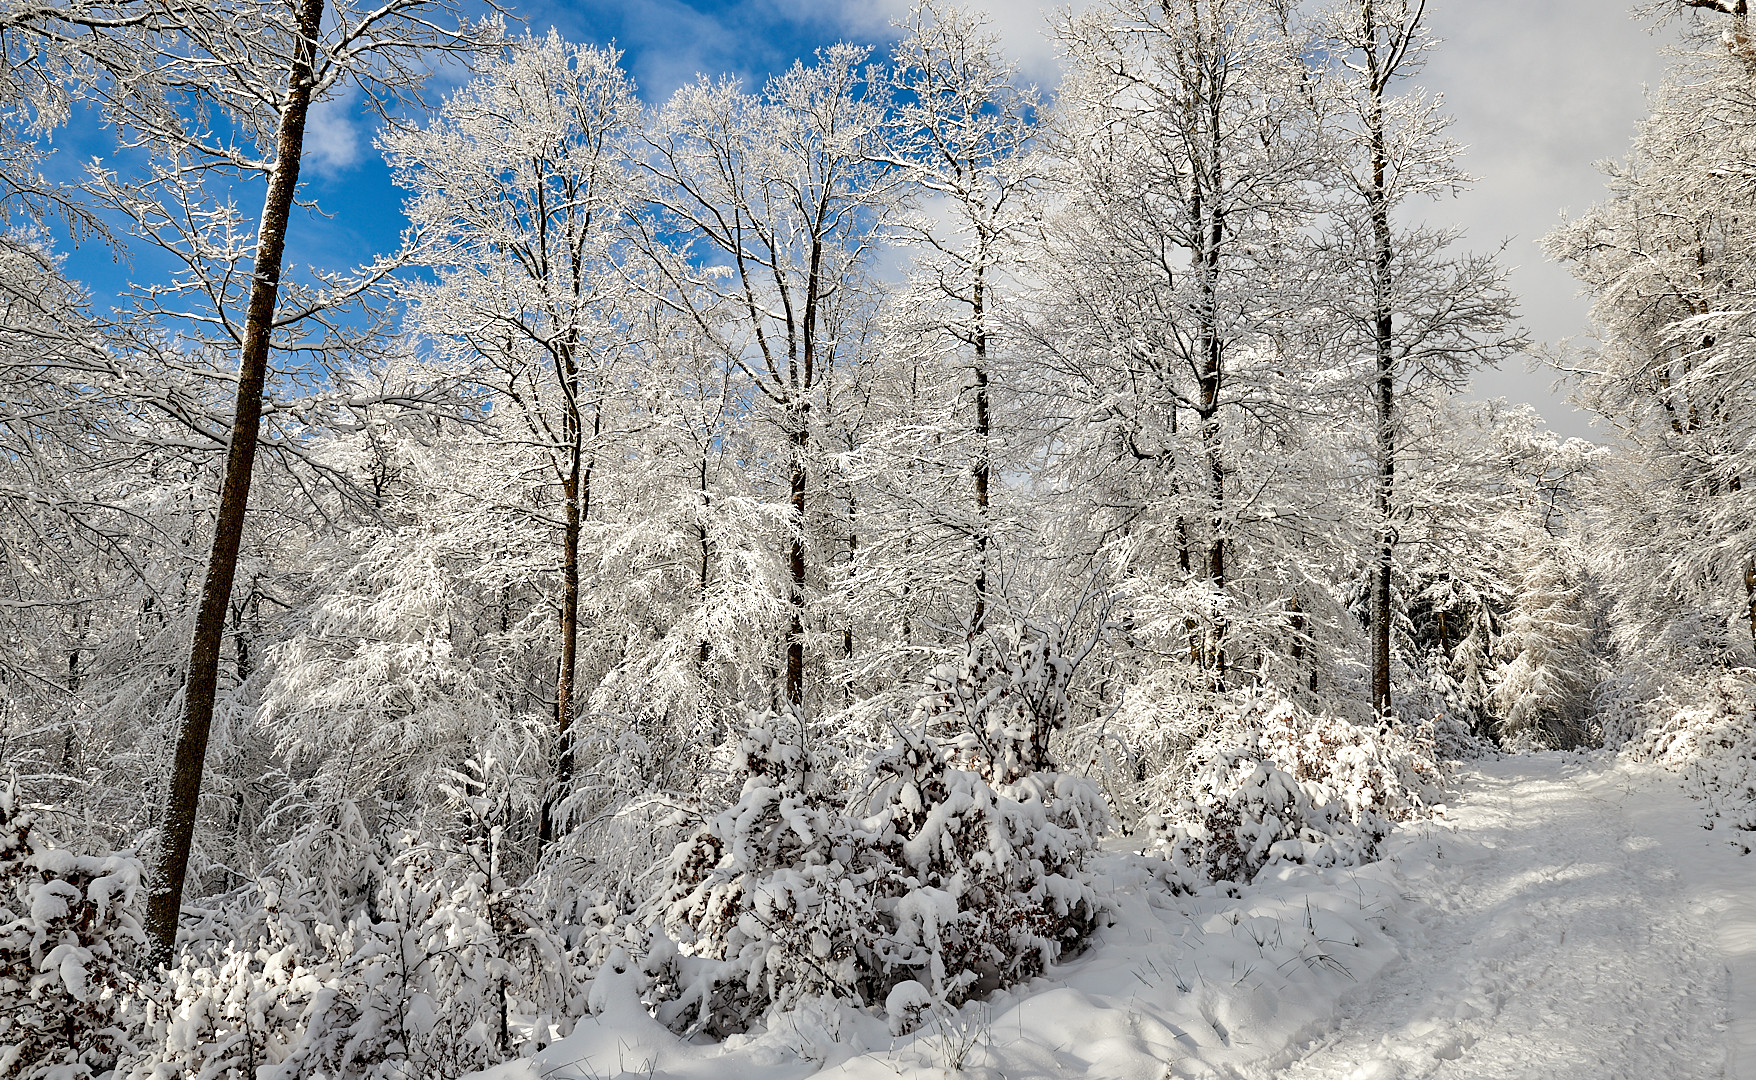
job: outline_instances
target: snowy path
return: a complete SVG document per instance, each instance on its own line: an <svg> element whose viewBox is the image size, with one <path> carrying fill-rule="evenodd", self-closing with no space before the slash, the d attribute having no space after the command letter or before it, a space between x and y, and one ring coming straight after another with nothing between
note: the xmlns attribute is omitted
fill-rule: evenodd
<svg viewBox="0 0 1756 1080"><path fill-rule="evenodd" d="M1349 1004L1333 1031L1293 1051L1293 1060L1270 1069L1240 1068L1234 1075L1292 1080L1413 1080L1417 1078L1584 1080L1664 1080L1756 1075L1752 975L1756 968L1756 858L1742 858L1701 825L1700 809L1664 774L1617 764L1607 757L1531 755L1480 763L1467 771L1447 819L1456 834L1434 833L1431 853L1413 844L1399 867L1425 933L1405 944L1406 955Z"/></svg>

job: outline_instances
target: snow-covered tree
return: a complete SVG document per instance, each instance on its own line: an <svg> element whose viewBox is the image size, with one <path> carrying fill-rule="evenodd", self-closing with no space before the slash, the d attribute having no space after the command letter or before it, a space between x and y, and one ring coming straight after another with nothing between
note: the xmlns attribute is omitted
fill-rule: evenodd
<svg viewBox="0 0 1756 1080"><path fill-rule="evenodd" d="M1572 367L1582 402L1614 425L1624 443L1597 537L1616 564L1618 622L1629 629L1624 659L1659 681L1688 676L1700 664L1749 663L1756 644L1756 530L1751 526L1756 467L1749 434L1756 421L1756 399L1747 373L1751 355L1748 169L1756 128L1744 63L1721 44L1681 55L1640 128L1627 163L1610 168L1610 199L1554 232L1546 241L1550 254L1568 264L1591 297L1602 346Z"/></svg>
<svg viewBox="0 0 1756 1080"><path fill-rule="evenodd" d="M1392 636L1400 613L1393 597L1398 515L1397 467L1405 423L1399 415L1398 398L1409 386L1425 383L1460 389L1475 368L1493 364L1519 350L1525 340L1512 324L1514 301L1494 256L1453 254L1455 231L1399 224L1411 202L1458 190L1469 181L1457 163L1460 150L1443 135L1449 124L1437 98L1414 89L1396 93L1396 87L1418 74L1434 43L1427 31L1424 0L1365 0L1336 7L1322 22L1319 47L1336 65L1324 83L1327 151L1333 156L1335 197L1330 230L1322 245L1330 291L1323 306L1347 329L1337 346L1356 351L1371 401L1374 527L1368 569L1370 586L1371 704L1380 714L1392 709Z"/></svg>
<svg viewBox="0 0 1756 1080"><path fill-rule="evenodd" d="M808 616L820 577L811 568L828 556L809 495L815 474L813 432L830 418L823 414L836 369L849 365L859 336L851 332L877 220L889 212L895 190L883 162L884 86L871 83L866 49L844 44L823 50L811 66L800 62L752 95L730 81L701 80L679 90L653 121L643 162L654 188L647 244L655 266L670 278L665 294L730 368L740 374L781 441L765 451L789 510L782 539L788 583L782 687L786 701L804 703Z"/></svg>
<svg viewBox="0 0 1756 1080"><path fill-rule="evenodd" d="M282 375L320 373L324 361L371 351L372 332L345 333L337 312L367 292L384 274L382 266L355 273L285 274L286 240L297 197L306 129L312 106L351 85L383 109L412 98L424 75L414 58L432 50L473 50L480 32L460 20L446 30L444 7L425 0L398 0L372 8L314 0L262 0L221 10L188 5L161 12L162 32L105 55L105 76L92 85L104 118L116 130L120 152L108 168L94 166L85 189L133 240L160 249L177 269L168 280L137 285L138 323L185 339L159 353L188 378L237 369L232 409L216 408L200 417L199 437L226 447L209 556L190 640L180 727L147 921L157 960L170 960L219 686L218 675L270 379L278 355ZM260 215L251 223L235 205L235 184L261 180L266 192ZM290 450L298 441L270 434L269 445Z"/></svg>
<svg viewBox="0 0 1756 1080"><path fill-rule="evenodd" d="M627 368L640 349L625 308L617 252L624 217L636 197L627 152L639 107L615 51L566 45L553 30L546 38L513 41L469 85L451 96L426 128L394 130L383 139L400 184L412 192L406 211L418 239L417 259L437 272L437 283L412 288L413 321L462 376L491 391L498 437L525 441L547 458L559 516L561 578L555 684L558 793L563 799L573 771L572 729L580 695L581 544L594 512L594 478L614 461L628 418L627 394L640 381Z"/></svg>
<svg viewBox="0 0 1756 1080"><path fill-rule="evenodd" d="M1016 70L1001 57L998 40L976 15L941 3L917 4L901 27L906 33L893 52L897 100L892 121L891 151L909 208L895 223L895 236L911 251L910 283L900 300L905 313L894 333L909 341L911 388L923 383L934 404L915 407L916 422L897 436L914 446L930 431L935 451L931 459L969 477L969 496L931 486L936 502L914 507L901 527L920 548L924 530L937 526L965 536L972 550L970 568L952 572L969 576L973 599L970 626L981 631L999 572L995 560L1000 541L994 501L997 483L994 387L996 354L1002 346L1001 292L1007 259L1014 255L1030 216L1028 193L1039 178L1031 152L1040 100L1034 88L1018 88ZM920 477L906 470L892 481L918 490ZM894 561L903 555L893 538L885 555Z"/></svg>

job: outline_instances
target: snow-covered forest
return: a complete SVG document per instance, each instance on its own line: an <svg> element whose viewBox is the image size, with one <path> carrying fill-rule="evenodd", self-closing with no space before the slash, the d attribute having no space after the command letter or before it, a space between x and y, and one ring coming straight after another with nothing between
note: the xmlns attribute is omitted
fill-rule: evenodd
<svg viewBox="0 0 1756 1080"><path fill-rule="evenodd" d="M1426 0L1105 0L1045 17L1060 81L1031 86L984 18L948 0L921 0L884 41L824 47L759 86L708 73L661 100L636 87L618 51L449 0L0 0L0 1078L525 1078L761 1076L1525 1076L1441 1070L1498 1046L1514 968L1550 931L1472 911L1496 865L1555 889L1518 918L1584 903L1554 867L1601 843L1639 906L1705 919L1661 861L1738 897L1756 809L1756 53L1743 0L1668 0L1638 14L1679 42L1603 198L1543 242L1592 300L1593 335L1544 344L1524 331L1499 243L1430 221L1435 202L1469 186L1443 100L1418 82L1436 41ZM1671 968L1599 968L1622 983L1707 987L1698 1008L1616 999L1674 1036L1639 1076L1714 1076L1756 1010L1756 985L1687 936L1646 942ZM339 99L368 117L401 206L320 204L300 182L314 111ZM1396 1017L1416 955L1481 966L1444 1022L1405 1017L1425 1064L1355 1072L1377 1047L1345 1012ZM1467 396L1475 373L1540 354L1600 434L1562 439L1527 405ZM357 265L309 240L322 215L397 217L401 244ZM81 124L106 147L70 173L60 139ZM95 258L120 265L119 296L77 277ZM1641 1033L1591 1050L1646 1061ZM1585 913L1573 935L1590 949L1612 919Z"/></svg>

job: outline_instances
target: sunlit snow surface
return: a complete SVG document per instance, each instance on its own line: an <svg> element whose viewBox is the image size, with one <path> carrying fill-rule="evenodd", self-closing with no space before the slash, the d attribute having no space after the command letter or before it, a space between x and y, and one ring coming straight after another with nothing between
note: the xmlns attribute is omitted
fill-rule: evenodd
<svg viewBox="0 0 1756 1080"><path fill-rule="evenodd" d="M1452 805L1435 821L1409 824L1387 842L1384 861L1359 870L1285 870L1231 896L1174 897L1153 883L1142 860L1117 848L1099 866L1116 901L1116 921L1085 954L1031 984L893 1040L882 1021L838 1007L805 1008L760 1032L718 1045L685 1043L652 1021L627 994L540 1055L481 1074L503 1080L792 1078L818 1075L859 1080L959 1076L1012 1080L1043 1077L1358 1080L1467 1077L1519 1080L1678 1080L1721 1076L1756 1080L1756 857L1741 857L1720 833L1710 832L1672 775L1610 757L1540 754L1473 763L1463 769Z"/></svg>

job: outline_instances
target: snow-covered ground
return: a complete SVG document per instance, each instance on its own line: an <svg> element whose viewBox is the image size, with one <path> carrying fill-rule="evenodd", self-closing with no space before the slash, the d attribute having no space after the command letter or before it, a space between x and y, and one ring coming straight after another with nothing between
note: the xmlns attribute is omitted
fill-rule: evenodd
<svg viewBox="0 0 1756 1080"><path fill-rule="evenodd" d="M1424 931L1386 975L1351 1002L1334 1030L1294 1052L1291 1065L1242 1070L1244 1076L1362 1080L1438 1077L1589 1080L1751 1076L1752 1031L1731 1018L1753 1016L1748 976L1756 971L1752 892L1756 890L1756 865L1702 827L1702 814L1670 774L1608 758L1545 754L1482 762L1469 771L1449 820L1456 832L1433 848L1431 864L1410 848L1394 856ZM1736 1048L1742 1072L1726 1068Z"/></svg>
<svg viewBox="0 0 1756 1080"><path fill-rule="evenodd" d="M1741 857L1666 772L1600 755L1536 754L1472 763L1463 770L1452 805L1436 820L1409 824L1388 840L1383 861L1354 870L1284 870L1232 896L1173 897L1149 877L1151 863L1115 850L1100 865L1119 901L1116 921L1085 954L1031 984L896 1039L880 1020L831 1006L800 1010L762 1032L715 1044L684 1043L648 1018L632 997L600 985L601 1014L535 1057L484 1073L500 1080L791 1078L819 1075L858 1080L956 1075L1023 1080L1036 1077L1392 1080L1453 1077L1565 1080L1756 1079L1756 858Z"/></svg>

